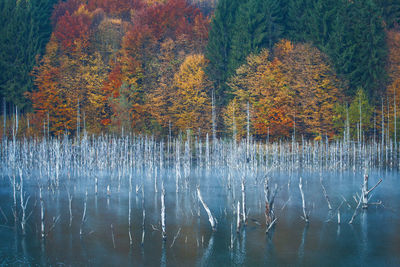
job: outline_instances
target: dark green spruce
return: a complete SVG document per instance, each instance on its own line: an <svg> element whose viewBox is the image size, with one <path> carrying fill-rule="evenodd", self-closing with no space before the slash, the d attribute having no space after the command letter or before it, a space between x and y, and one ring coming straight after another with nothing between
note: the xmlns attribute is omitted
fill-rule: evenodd
<svg viewBox="0 0 400 267"><path fill-rule="evenodd" d="M23 0L19 1L13 0L2 0L0 6L0 89L1 97L5 97L7 106L17 106L22 110L29 108L29 104L27 100L24 96L24 92L32 90L33 86L33 80L30 74L36 62L36 57L44 52L44 49L51 33L50 16L56 0Z"/></svg>
<svg viewBox="0 0 400 267"><path fill-rule="evenodd" d="M220 0L218 4L211 22L208 44L206 50L206 57L208 58L209 62L207 69L207 73L209 77L214 83L215 89L216 101L219 106L224 105L229 101L225 96L225 93L228 89L226 82L229 76L229 58L231 54L231 43L233 28L237 6L239 1L237 0Z"/></svg>

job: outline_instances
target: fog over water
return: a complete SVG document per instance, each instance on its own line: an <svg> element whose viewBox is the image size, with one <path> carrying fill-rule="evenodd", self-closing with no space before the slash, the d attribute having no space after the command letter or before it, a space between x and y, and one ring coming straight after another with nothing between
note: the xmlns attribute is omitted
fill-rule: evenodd
<svg viewBox="0 0 400 267"><path fill-rule="evenodd" d="M227 140L170 139L161 141L139 136L120 137L87 137L77 140L63 139L7 141L1 144L0 210L0 265L111 265L162 266L302 265L353 266L384 265L395 266L400 264L400 187L397 146L383 146L374 143L361 145L350 142L280 142L267 144L249 139L237 143ZM369 190L382 179L381 183L369 194L368 208L357 207L365 173L369 175ZM276 191L273 207L275 222L266 234L266 205L267 193ZM216 231L212 230L206 209L199 200L199 192L216 223ZM165 226L166 240L162 239L162 204L163 190L165 203ZM309 222L305 222L299 185L301 176L306 212ZM240 228L237 230L239 202ZM323 188L329 200L330 210Z"/></svg>

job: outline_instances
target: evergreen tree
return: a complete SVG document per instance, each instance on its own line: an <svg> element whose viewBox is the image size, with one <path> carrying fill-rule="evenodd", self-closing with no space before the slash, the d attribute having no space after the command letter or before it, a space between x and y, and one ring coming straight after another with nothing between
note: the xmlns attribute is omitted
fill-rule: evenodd
<svg viewBox="0 0 400 267"><path fill-rule="evenodd" d="M265 0L261 1L255 0L248 0L239 6L234 27L234 33L232 37L232 53L230 59L230 66L229 70L231 75L233 75L236 69L245 62L245 60L250 53L255 53L259 52L261 48L266 48L272 49L273 45L282 37L283 29L281 22L280 1L274 0Z"/></svg>
<svg viewBox="0 0 400 267"><path fill-rule="evenodd" d="M396 0L375 0L376 5L381 9L382 15L385 22L387 28L392 28L397 27L397 29L400 25L400 1Z"/></svg>
<svg viewBox="0 0 400 267"><path fill-rule="evenodd" d="M218 105L224 105L227 101L225 96L225 92L228 88L226 82L230 74L228 69L229 59L231 52L231 37L233 30L233 26L235 19L236 10L238 5L239 0L220 0L218 4L211 22L208 44L206 50L206 56L209 62L208 66L206 70L209 78L213 81L216 92L216 101Z"/></svg>
<svg viewBox="0 0 400 267"><path fill-rule="evenodd" d="M365 88L367 94L370 97L376 96L381 88L386 77L385 66L387 51L383 24L379 8L374 4L372 0L350 2L343 0L337 11L336 19L333 25L332 34L326 49L333 62L338 73L349 81L349 88L348 95L354 95L358 87Z"/></svg>
<svg viewBox="0 0 400 267"><path fill-rule="evenodd" d="M11 0L4 0L0 5L0 64L2 71L0 74L0 89L1 95L5 98L8 105L12 104L17 106L21 109L25 109L29 106L24 94L27 91L32 89L33 85L32 78L30 74L36 62L36 56L42 53L51 33L50 16L55 0L23 0L19 1Z"/></svg>
<svg viewBox="0 0 400 267"><path fill-rule="evenodd" d="M333 0L314 0L310 3L310 7L307 11L308 15L308 19L306 27L308 29L307 33L309 36L307 39L312 41L317 46L323 51L329 41L332 31L333 24L337 11L338 3L341 1Z"/></svg>
<svg viewBox="0 0 400 267"><path fill-rule="evenodd" d="M289 0L287 3L287 14L286 27L287 29L286 34L287 34L286 38L295 41L307 41L309 36L307 28L309 12L306 11L309 10L310 6L312 0Z"/></svg>
<svg viewBox="0 0 400 267"><path fill-rule="evenodd" d="M367 93L371 97L375 96L382 87L385 80L385 64L387 52L381 10L374 2L375 0L368 0L364 1L358 0L353 1L341 0L290 0L288 6L287 39L304 42L310 41L320 49L329 55L334 65L338 75L349 81L349 86L348 95L354 95L357 87L364 87Z"/></svg>
<svg viewBox="0 0 400 267"><path fill-rule="evenodd" d="M337 8L341 3L336 0L290 0L288 4L288 29L287 38L292 40L304 42L312 41L316 46L323 50L328 42L332 32L333 23L337 12Z"/></svg>

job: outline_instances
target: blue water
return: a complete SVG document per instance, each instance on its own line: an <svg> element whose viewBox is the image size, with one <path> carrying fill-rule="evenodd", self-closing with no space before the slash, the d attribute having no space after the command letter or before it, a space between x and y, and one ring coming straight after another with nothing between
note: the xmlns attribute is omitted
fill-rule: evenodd
<svg viewBox="0 0 400 267"><path fill-rule="evenodd" d="M374 190L370 202L382 201L382 205L373 205L365 210L361 210L352 224L348 224L357 204L353 198L356 193L360 194L363 176L362 172L309 171L305 172L273 171L269 173L271 187L276 183L279 189L275 203L277 223L269 233L265 234L264 173L248 173L246 177L246 201L249 223L236 234L236 216L234 212L237 201L241 199L241 174L233 175L232 189L227 188L227 170L220 168L209 170L193 168L187 178L187 187L182 176L180 181L181 189L176 193L174 170L166 170L157 179L157 193L153 174L148 175L147 170L138 171L132 178L131 204L133 245L129 246L128 224L129 178L99 173L98 195L94 193L95 184L94 177L61 177L59 188L44 187L45 223L47 235L43 240L40 236L40 212L38 179L33 176L24 177L24 190L30 198L27 208L27 233L23 236L20 228L21 209L17 191L17 222L13 215L13 190L8 176L0 177L0 206L3 212L0 216L0 265L36 265L141 266L274 266L278 265L333 266L400 266L400 177L398 171L369 170L370 188L382 177L383 182ZM167 240L163 242L160 230L161 188L161 177L164 181L166 196L166 218ZM197 200L196 187L199 183L204 200L218 221L217 232L212 232L206 212ZM307 212L310 212L310 222L306 224L302 218L301 196L298 185L299 177L303 178ZM88 193L86 220L83 225L83 235L79 235L86 189ZM321 176L334 211L329 211L320 183ZM67 188L72 195L72 226L69 225L69 216ZM143 204L145 209L145 236L142 244ZM337 209L340 204L341 224L337 223ZM233 230L233 247L231 248L231 226ZM173 240L180 228L180 232L172 246ZM112 191L107 197L107 185ZM200 208L200 217L196 216ZM144 185L144 195L141 189Z"/></svg>

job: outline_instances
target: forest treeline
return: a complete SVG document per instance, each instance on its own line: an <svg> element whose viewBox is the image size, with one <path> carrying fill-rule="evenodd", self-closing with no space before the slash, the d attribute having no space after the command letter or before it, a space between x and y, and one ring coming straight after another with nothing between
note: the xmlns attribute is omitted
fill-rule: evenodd
<svg viewBox="0 0 400 267"><path fill-rule="evenodd" d="M400 2L393 0L221 0L217 1L205 0L69 0L56 3L52 0L5 0L0 3L0 67L0 87L6 113L13 115L16 106L21 113L19 133L30 135L75 133L84 127L89 133L132 132L162 136L189 132L202 135L211 134L214 122L218 135L242 137L248 130L258 138L289 138L294 134L308 138L341 137L347 127L352 136L377 136L383 132L393 137L398 137L398 105L400 98ZM4 120L7 130L11 131L11 116L8 123Z"/></svg>

